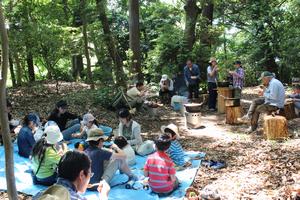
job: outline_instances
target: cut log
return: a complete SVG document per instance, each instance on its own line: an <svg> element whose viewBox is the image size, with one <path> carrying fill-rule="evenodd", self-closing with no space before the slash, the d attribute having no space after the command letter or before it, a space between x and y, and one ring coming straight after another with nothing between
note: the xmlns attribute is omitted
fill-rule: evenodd
<svg viewBox="0 0 300 200"><path fill-rule="evenodd" d="M264 133L267 139L272 140L288 138L288 127L287 120L285 117L276 115L278 116L276 116L268 115L264 117L264 121L263 125Z"/></svg>
<svg viewBox="0 0 300 200"><path fill-rule="evenodd" d="M226 107L226 124L232 124L230 125L239 124L238 119L239 118L242 116L242 110L241 106L230 106Z"/></svg>
<svg viewBox="0 0 300 200"><path fill-rule="evenodd" d="M284 107L284 111L280 112L279 114L285 117L286 117L287 120L291 120L292 119L297 118L297 116L295 112L295 110L294 103L292 102L288 102L286 103L285 103Z"/></svg>
<svg viewBox="0 0 300 200"><path fill-rule="evenodd" d="M232 89L231 89L227 87L218 87L218 105L217 103L218 109L218 113L225 113L225 98L232 98Z"/></svg>

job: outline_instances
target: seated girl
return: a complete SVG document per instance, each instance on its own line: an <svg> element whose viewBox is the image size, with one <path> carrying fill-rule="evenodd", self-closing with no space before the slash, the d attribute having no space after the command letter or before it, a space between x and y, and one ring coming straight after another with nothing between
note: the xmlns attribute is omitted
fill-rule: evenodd
<svg viewBox="0 0 300 200"><path fill-rule="evenodd" d="M81 122L81 132L76 134L73 134L72 137L78 138L82 138L86 139L87 137L87 132L92 129L94 128L98 128L97 120L95 118L92 114L88 113L83 116L83 120Z"/></svg>
<svg viewBox="0 0 300 200"><path fill-rule="evenodd" d="M57 101L55 109L53 110L48 118L48 121L52 121L56 122L62 132L64 140L69 140L73 139L72 134L77 133L80 131L80 124L79 117L76 115L72 114L69 112L68 111L68 106L66 101L62 100L58 102Z"/></svg>
<svg viewBox="0 0 300 200"><path fill-rule="evenodd" d="M132 146L136 153L143 156L151 153L155 151L154 146L154 142L149 140L144 142L141 136L141 126L136 121L132 120L132 117L128 109L123 109L119 111L118 116L120 121L119 126L118 136L124 136L127 140L130 146Z"/></svg>
<svg viewBox="0 0 300 200"><path fill-rule="evenodd" d="M66 145L63 145L62 148L57 144L63 139L63 135L60 131L58 126L53 125L49 126L45 129L43 137L37 142L33 148L32 153L32 166L33 172L32 176L34 184L39 184L49 186L55 183L57 178L56 169L58 163L62 155L66 152L67 148Z"/></svg>
<svg viewBox="0 0 300 200"><path fill-rule="evenodd" d="M135 153L133 149L128 143L125 137L121 136L117 136L114 140L114 142L119 148L123 150L123 152L126 154L127 158L126 156L126 160L128 164L129 165L134 165L136 163L135 158Z"/></svg>

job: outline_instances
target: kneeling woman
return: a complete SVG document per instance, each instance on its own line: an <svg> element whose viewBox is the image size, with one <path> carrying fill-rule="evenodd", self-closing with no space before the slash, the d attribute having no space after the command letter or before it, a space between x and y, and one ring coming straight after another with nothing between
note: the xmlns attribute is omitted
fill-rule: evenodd
<svg viewBox="0 0 300 200"><path fill-rule="evenodd" d="M141 135L141 126L136 121L132 120L132 117L128 109L123 109L119 111L118 115L120 122L119 127L118 136L124 136L127 140L128 143L132 146L136 153L143 156L151 153L154 152L154 142L149 140L143 142Z"/></svg>
<svg viewBox="0 0 300 200"><path fill-rule="evenodd" d="M34 184L39 184L49 186L55 183L57 178L56 170L59 160L66 150L66 146L61 147L57 144L64 138L58 126L53 125L46 128L44 132L44 136L37 142L33 148L32 153L33 173L32 175Z"/></svg>

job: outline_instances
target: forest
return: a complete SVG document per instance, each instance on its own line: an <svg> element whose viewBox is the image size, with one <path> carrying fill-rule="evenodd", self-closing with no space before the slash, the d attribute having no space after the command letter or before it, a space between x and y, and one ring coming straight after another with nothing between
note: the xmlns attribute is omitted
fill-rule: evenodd
<svg viewBox="0 0 300 200"><path fill-rule="evenodd" d="M124 174L124 166L118 168L116 184L99 182L95 183L91 181L95 171L83 171L88 180L84 190L75 189L74 194L70 191L71 199L137 199L143 196L145 200L164 199L198 200L203 199L300 199L300 193L300 120L299 116L300 82L300 0L59 0L0 0L0 32L1 50L0 87L0 198L30 200L47 188L34 182L43 159L35 173L31 165L34 160L34 148L44 139L46 144L62 154L59 159L69 155L64 148L87 152L94 141L89 142L93 129L85 124L92 122L103 140L97 139L99 147L102 141L105 148L123 162L126 157L120 156L124 149L117 147L116 140L119 133L132 149L137 161L135 165L128 165ZM190 159L182 167L173 162L177 183L171 174L168 179L174 182L174 190L161 196L150 183L153 179L147 165L152 155L160 154L159 142L165 136L170 144L166 155L171 157L172 141L178 142L176 149ZM20 154L20 134L26 125L32 130L32 138L40 130L43 136L35 140L28 159ZM57 120L65 111L77 121L77 128L69 136L73 139L66 139L65 132L69 127ZM47 140L47 127L55 126L56 133L62 134L60 140L50 144ZM139 148L145 144L153 151L143 154ZM60 163L56 162L55 167L56 182L60 180L58 171ZM132 144L137 133L140 144ZM98 192L85 190L97 186ZM134 132L134 126L140 127L138 133ZM53 120L56 125L47 125ZM31 121L36 127L30 128ZM104 142L111 144L105 147Z"/></svg>

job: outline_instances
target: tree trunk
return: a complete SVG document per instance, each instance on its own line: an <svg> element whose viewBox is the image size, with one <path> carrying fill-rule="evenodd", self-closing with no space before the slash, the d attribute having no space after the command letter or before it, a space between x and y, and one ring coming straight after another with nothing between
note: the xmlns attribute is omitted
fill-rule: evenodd
<svg viewBox="0 0 300 200"><path fill-rule="evenodd" d="M195 29L197 21L198 16L201 11L199 7L196 4L197 0L186 0L185 7L184 5L185 15L185 21L184 40L184 44L186 52L190 52L192 49L195 42Z"/></svg>
<svg viewBox="0 0 300 200"><path fill-rule="evenodd" d="M138 81L143 81L144 78L142 73L141 66L141 60L140 43L140 39L139 20L139 0L129 0L129 37L130 49L132 50L133 54L132 59L131 57L132 68L135 73L137 76Z"/></svg>
<svg viewBox="0 0 300 200"><path fill-rule="evenodd" d="M93 80L91 68L90 55L89 56L88 41L87 27L86 12L86 2L85 0L81 0L80 3L82 9L81 12L81 17L83 25L82 28L84 43L84 47L85 55L87 62L87 81L90 85L91 83L91 89L95 89L95 86Z"/></svg>
<svg viewBox="0 0 300 200"><path fill-rule="evenodd" d="M13 60L11 56L9 56L9 66L11 78L13 87L16 87L16 79L15 75L14 68Z"/></svg>
<svg viewBox="0 0 300 200"><path fill-rule="evenodd" d="M81 54L77 55L73 55L72 58L72 75L73 77L77 82L79 79L80 76L82 79L83 62L83 58Z"/></svg>
<svg viewBox="0 0 300 200"><path fill-rule="evenodd" d="M23 72L22 74L22 69L19 58L18 53L15 53L14 58L15 58L16 68L16 76L17 86L21 86L22 84L22 76Z"/></svg>
<svg viewBox="0 0 300 200"><path fill-rule="evenodd" d="M6 176L7 188L8 198L11 200L17 200L17 191L15 183L14 169L13 150L9 128L7 108L6 99L6 86L7 74L9 58L9 49L7 32L5 28L5 21L2 6L2 2L0 2L0 27L1 35L2 57L2 80L0 80L0 107L2 111L0 114L0 118L2 130L2 134L5 152L5 172Z"/></svg>
<svg viewBox="0 0 300 200"><path fill-rule="evenodd" d="M109 23L106 15L105 0L97 0L97 5L99 13L99 18L102 24L104 35L104 40L105 42L110 55L114 63L115 67L114 66L114 71L116 78L116 83L118 86L122 86L126 88L127 86L125 75L123 68L122 60L117 50L114 38L110 29Z"/></svg>
<svg viewBox="0 0 300 200"><path fill-rule="evenodd" d="M28 69L29 80L30 82L34 82L35 80L35 73L34 68L33 57L32 53L31 53L29 48L27 48L27 58L26 58Z"/></svg>

